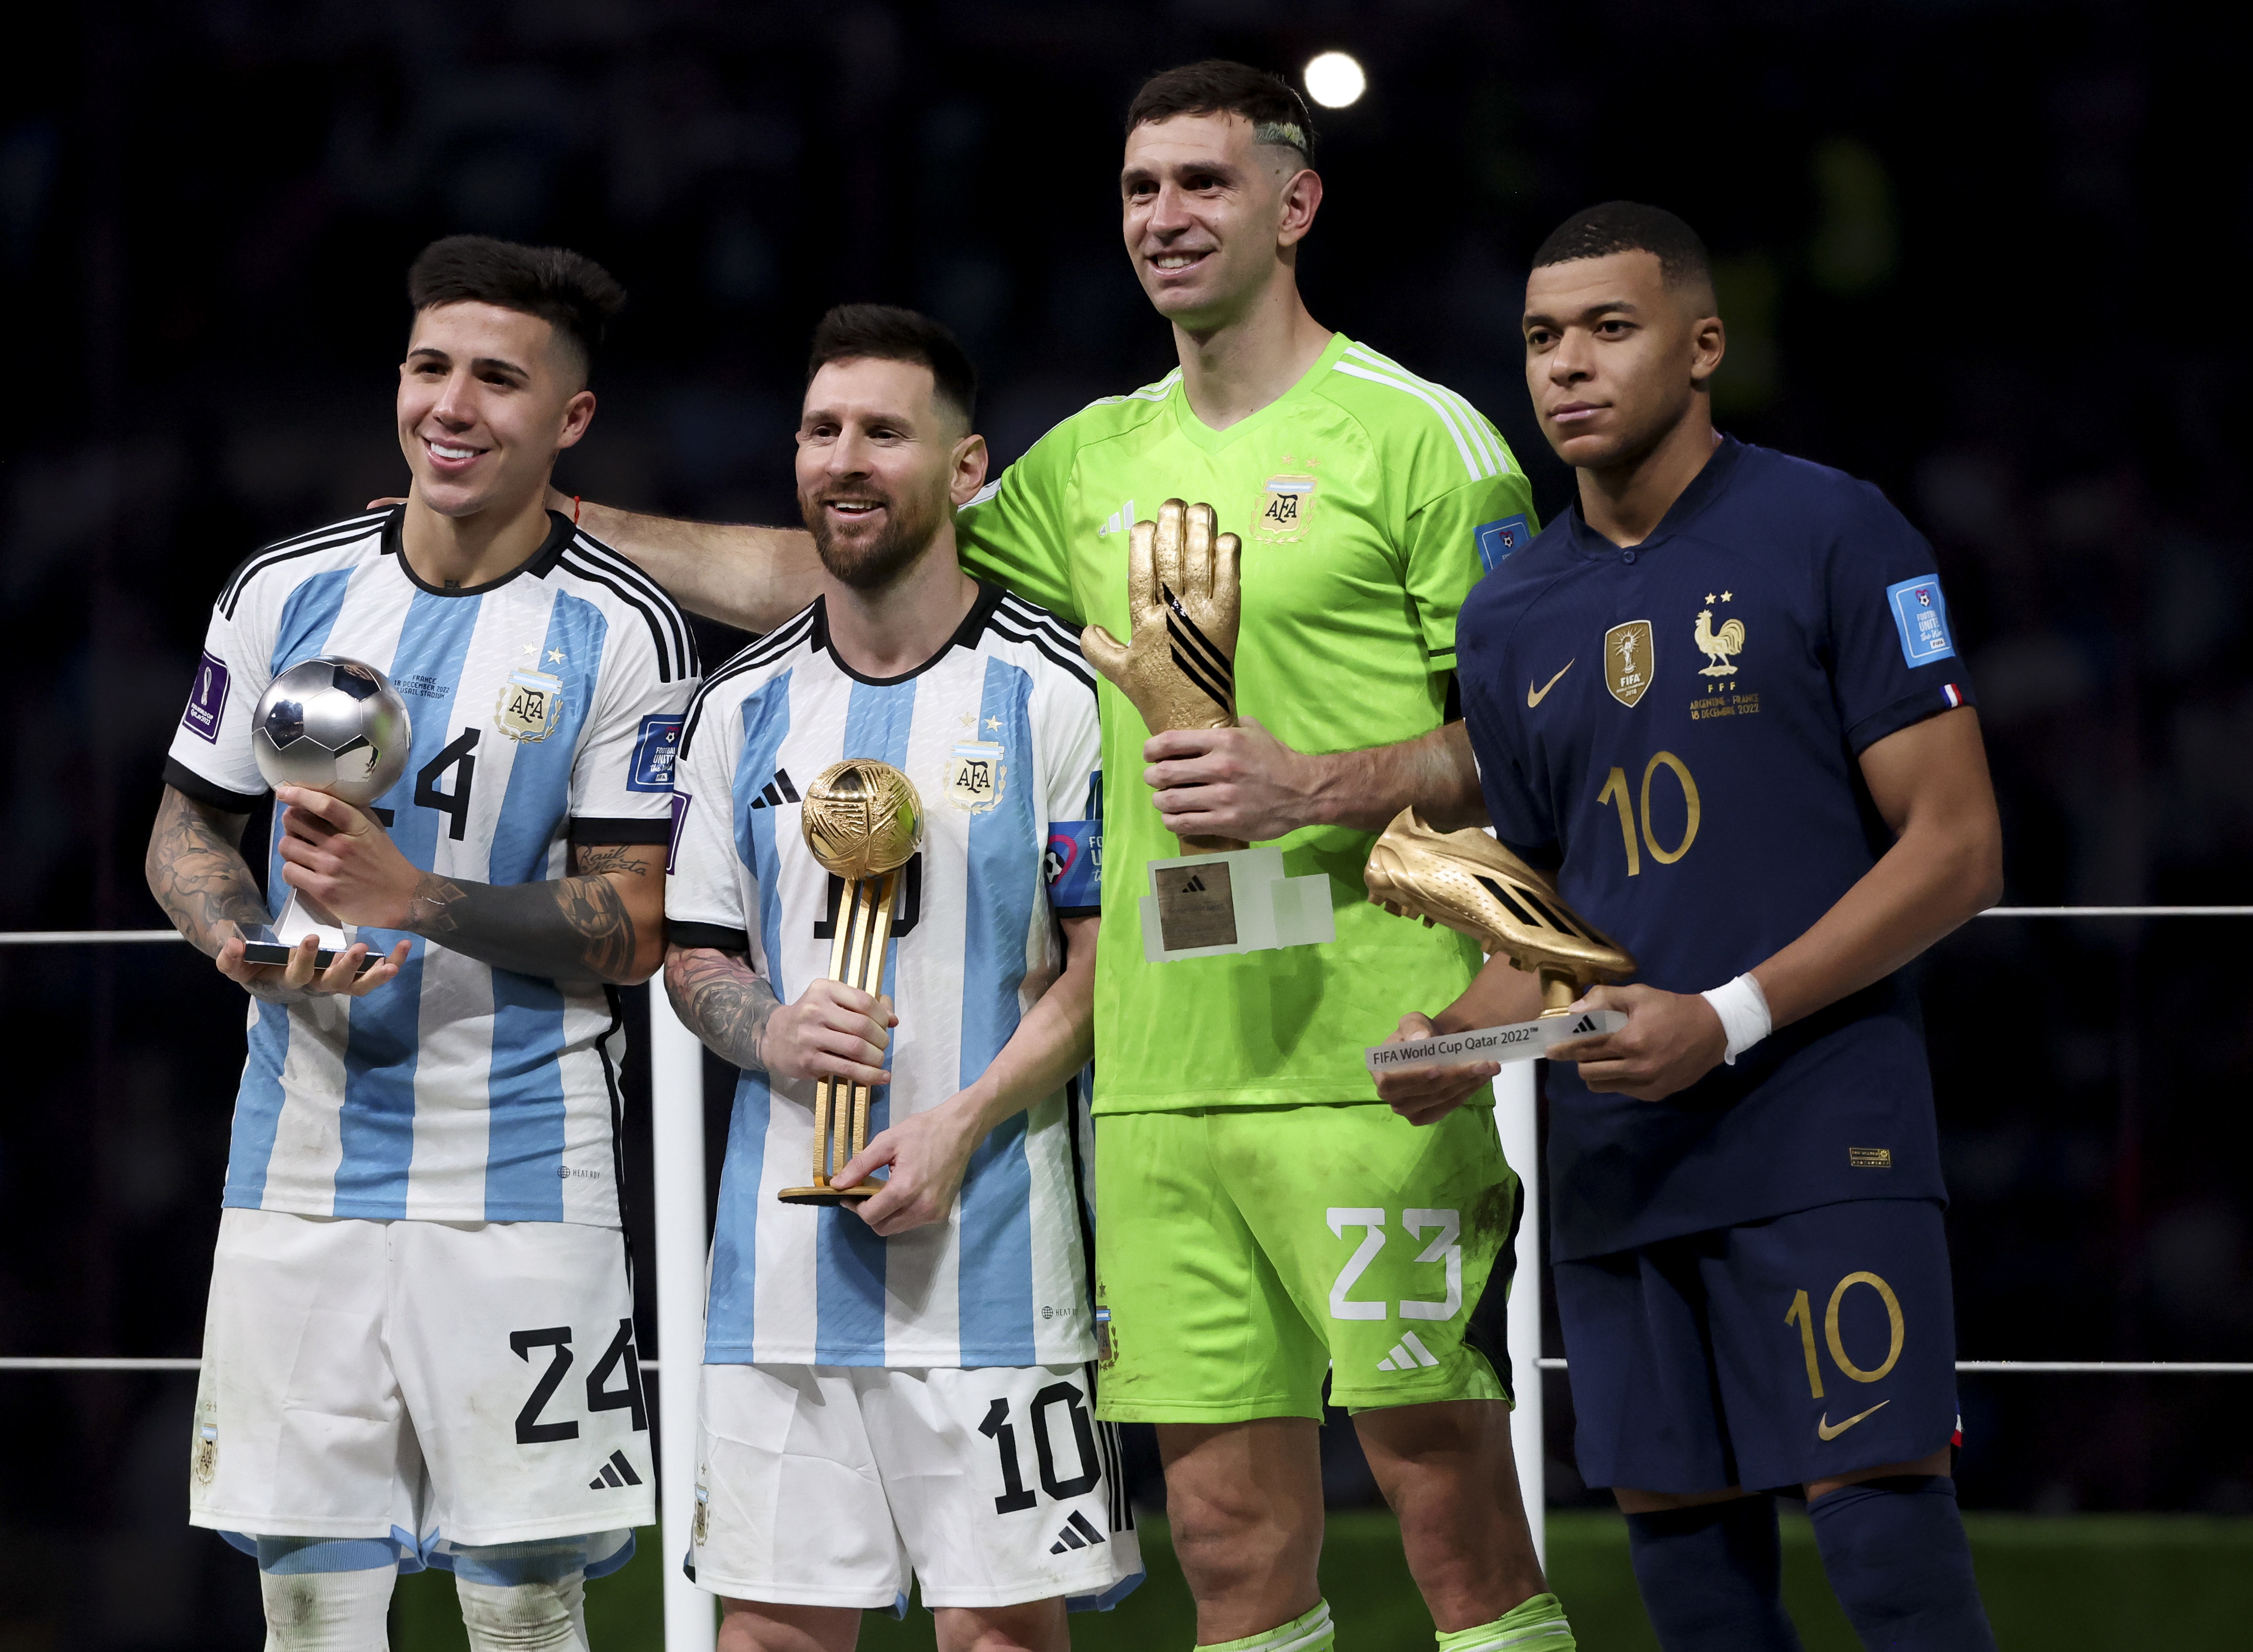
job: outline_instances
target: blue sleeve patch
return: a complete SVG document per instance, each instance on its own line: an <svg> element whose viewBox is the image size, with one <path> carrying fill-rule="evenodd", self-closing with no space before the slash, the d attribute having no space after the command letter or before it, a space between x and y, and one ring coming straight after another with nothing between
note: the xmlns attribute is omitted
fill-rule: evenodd
<svg viewBox="0 0 2253 1652"><path fill-rule="evenodd" d="M646 715L640 723L627 783L628 791L649 793L666 793L672 791L675 759L683 722L681 714L671 713Z"/></svg>
<svg viewBox="0 0 2253 1652"><path fill-rule="evenodd" d="M1475 531L1477 551L1485 571L1490 573L1508 556L1528 543L1531 538L1525 518L1522 514L1479 526Z"/></svg>
<svg viewBox="0 0 2253 1652"><path fill-rule="evenodd" d="M1061 910L1098 908L1101 903L1102 826L1099 819L1051 823L1044 861L1050 907Z"/></svg>
<svg viewBox="0 0 2253 1652"><path fill-rule="evenodd" d="M1911 668L1956 656L1948 625L1945 603L1937 576L1926 576L1897 582L1886 589L1887 602L1896 624L1906 662Z"/></svg>

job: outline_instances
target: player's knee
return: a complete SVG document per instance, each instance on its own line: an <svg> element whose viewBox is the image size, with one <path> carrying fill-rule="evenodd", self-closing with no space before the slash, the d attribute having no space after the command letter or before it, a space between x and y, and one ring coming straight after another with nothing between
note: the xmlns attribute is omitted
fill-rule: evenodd
<svg viewBox="0 0 2253 1652"><path fill-rule="evenodd" d="M575 1571L558 1579L498 1584L474 1581L457 1573L455 1585L471 1652L586 1652L587 1644L583 1627L583 1578Z"/></svg>
<svg viewBox="0 0 2253 1652"><path fill-rule="evenodd" d="M1633 1571L1653 1626L1666 1652L1796 1652L1801 1644L1781 1600L1781 1547L1774 1498L1751 1496L1626 1515Z"/></svg>
<svg viewBox="0 0 2253 1652"><path fill-rule="evenodd" d="M269 1652L385 1652L388 1604L396 1576L395 1554L387 1543L369 1539L327 1539L262 1537L257 1539L262 1604L267 1622Z"/></svg>
<svg viewBox="0 0 2253 1652"><path fill-rule="evenodd" d="M1826 1574L1845 1614L1866 1644L1911 1644L1937 1652L1991 1652L1996 1644L1981 1604L1952 1479L1943 1475L1899 1475L1859 1482L1825 1495L1810 1503L1810 1514Z"/></svg>
<svg viewBox="0 0 2253 1652"><path fill-rule="evenodd" d="M938 1652L1066 1652L1069 1643L1064 1602L1058 1598L988 1608L942 1607L934 1614Z"/></svg>

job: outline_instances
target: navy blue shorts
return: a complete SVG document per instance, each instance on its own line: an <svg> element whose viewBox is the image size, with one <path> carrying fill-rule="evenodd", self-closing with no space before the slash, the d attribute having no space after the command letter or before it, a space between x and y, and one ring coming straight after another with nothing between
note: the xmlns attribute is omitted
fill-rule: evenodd
<svg viewBox="0 0 2253 1652"><path fill-rule="evenodd" d="M1738 1487L1771 1490L1928 1455L1956 1439L1958 1422L1950 1279L1941 1206L1928 1201L1873 1200L1832 1204L1751 1224L1685 1236L1625 1252L1555 1265L1554 1273L1577 1421L1578 1466L1587 1485L1683 1494Z"/></svg>

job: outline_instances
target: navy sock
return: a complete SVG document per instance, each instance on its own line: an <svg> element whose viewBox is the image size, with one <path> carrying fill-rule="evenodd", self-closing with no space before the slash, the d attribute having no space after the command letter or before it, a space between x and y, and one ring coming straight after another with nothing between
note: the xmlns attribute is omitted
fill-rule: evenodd
<svg viewBox="0 0 2253 1652"><path fill-rule="evenodd" d="M1951 1477L1901 1475L1859 1482L1824 1496L1809 1508L1817 1544L1831 1587L1865 1647L1880 1652L1994 1652L1997 1645L1980 1599Z"/></svg>
<svg viewBox="0 0 2253 1652"><path fill-rule="evenodd" d="M1800 1652L1801 1642L1782 1603L1780 1544L1775 1498L1756 1495L1688 1508L1627 1516L1632 1564L1645 1608L1665 1652Z"/></svg>

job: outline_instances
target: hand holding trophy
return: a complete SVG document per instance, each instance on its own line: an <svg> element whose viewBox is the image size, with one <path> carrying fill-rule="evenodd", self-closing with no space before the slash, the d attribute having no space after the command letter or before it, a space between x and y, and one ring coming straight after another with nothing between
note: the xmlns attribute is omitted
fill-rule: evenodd
<svg viewBox="0 0 2253 1652"><path fill-rule="evenodd" d="M1499 1062L1535 1057L1565 1039L1619 1030L1627 1018L1617 1011L1594 1011L1566 1019L1570 1007L1590 986L1634 974L1636 961L1623 948L1587 924L1557 896L1552 883L1488 833L1473 828L1442 834L1411 808L1394 819L1373 849L1364 874L1371 901L1394 913L1449 927L1478 941L1484 951L1538 978L1545 1007L1539 1018L1530 1022L1380 1046L1365 1053L1370 1071L1379 1073L1480 1061Z"/></svg>
<svg viewBox="0 0 2253 1652"><path fill-rule="evenodd" d="M824 770L805 793L800 825L807 847L824 868L845 881L836 915L829 977L881 998L901 871L922 842L923 818L919 797L909 777L890 765L869 759L848 759ZM867 1181L845 1188L834 1188L830 1179L867 1145L872 1089L864 1084L851 1085L849 1139L839 1142L836 1116L838 1081L823 1077L815 1090L812 1185L779 1190L779 1202L836 1206L873 1196L884 1184Z"/></svg>
<svg viewBox="0 0 2253 1652"><path fill-rule="evenodd" d="M363 809L388 791L404 771L411 749L413 725L404 701L381 670L343 657L321 657L290 666L274 678L254 711L251 743L259 770L270 785L293 784L326 792ZM244 958L248 963L287 966L294 949L308 933L317 936L314 968L324 971L353 944L344 925L321 905L294 888L275 924L244 932ZM359 965L362 974L381 960L373 952Z"/></svg>
<svg viewBox="0 0 2253 1652"><path fill-rule="evenodd" d="M1155 520L1134 523L1130 533L1128 574L1131 639L1123 645L1101 625L1086 626L1082 646L1089 660L1133 702L1153 734L1172 729L1233 727L1237 722L1234 666L1241 607L1240 540L1233 533L1219 533L1211 505L1167 499ZM1185 850L1223 853L1247 847L1231 839L1183 839Z"/></svg>

